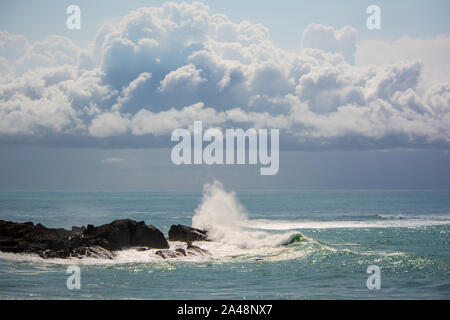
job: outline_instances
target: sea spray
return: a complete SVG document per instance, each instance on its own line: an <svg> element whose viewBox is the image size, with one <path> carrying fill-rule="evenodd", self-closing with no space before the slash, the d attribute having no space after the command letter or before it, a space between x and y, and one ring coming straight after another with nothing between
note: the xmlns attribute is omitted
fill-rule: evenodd
<svg viewBox="0 0 450 320"><path fill-rule="evenodd" d="M203 229L208 231L208 236L211 240L233 245L243 248L254 248L268 246L273 247L288 244L295 238L302 237L298 232L276 233L270 233L262 231L250 230L251 222L248 218L245 208L241 205L234 192L227 192L220 181L215 180L209 184L205 184L202 202L195 211L192 221L192 226L196 228Z"/></svg>

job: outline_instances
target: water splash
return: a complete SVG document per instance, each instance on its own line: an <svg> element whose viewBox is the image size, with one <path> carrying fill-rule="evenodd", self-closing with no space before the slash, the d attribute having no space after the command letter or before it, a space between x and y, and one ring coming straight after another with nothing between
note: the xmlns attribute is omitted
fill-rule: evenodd
<svg viewBox="0 0 450 320"><path fill-rule="evenodd" d="M208 231L208 235L211 240L237 246L241 248L276 247L281 245L288 244L295 238L301 236L298 232L271 233L263 231L251 230L245 227L250 224L248 218L245 208L241 205L234 192L227 192L219 181L215 180L212 184L205 184L202 202L195 211L192 221L192 226L201 229Z"/></svg>

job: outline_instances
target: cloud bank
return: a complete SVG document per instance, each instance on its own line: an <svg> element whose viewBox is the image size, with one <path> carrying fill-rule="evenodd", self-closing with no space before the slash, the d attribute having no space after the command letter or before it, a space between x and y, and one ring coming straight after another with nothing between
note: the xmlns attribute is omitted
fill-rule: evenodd
<svg viewBox="0 0 450 320"><path fill-rule="evenodd" d="M418 58L449 53L450 37L442 36L419 43L417 39L403 39L392 44L371 42L362 47L356 44L356 30L349 26L339 29L312 23L304 32L298 51L292 52L276 47L269 39L269 30L262 25L243 21L238 23L230 21L225 15L212 13L203 3L168 3L159 7L141 8L129 13L116 25L104 25L89 48L79 48L68 38L52 35L43 41L30 44L25 37L0 30L0 144L17 144L84 145L106 147L170 146L169 134L176 128L189 128L195 120L202 120L205 127L233 128L280 128L281 146L299 149L323 149L450 148L450 79L444 75L433 79L433 72L426 72L428 60L433 60L432 70L440 69L438 63L447 64L447 59L415 59L414 48L420 47ZM382 61L373 53L377 48L406 53L396 56L396 61Z"/></svg>

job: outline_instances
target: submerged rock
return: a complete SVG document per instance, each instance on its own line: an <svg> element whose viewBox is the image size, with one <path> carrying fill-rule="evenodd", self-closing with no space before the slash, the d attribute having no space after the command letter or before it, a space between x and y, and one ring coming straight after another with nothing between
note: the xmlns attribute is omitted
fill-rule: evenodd
<svg viewBox="0 0 450 320"><path fill-rule="evenodd" d="M209 251L201 248L192 244L192 243L188 242L187 248L183 248L179 247L174 250L158 250L155 254L165 259L182 257L185 256L201 256L210 255Z"/></svg>
<svg viewBox="0 0 450 320"><path fill-rule="evenodd" d="M175 249L175 251L184 256L187 256L187 253L185 249L183 248L179 248Z"/></svg>
<svg viewBox="0 0 450 320"><path fill-rule="evenodd" d="M160 256L165 259L172 258L176 258L180 256L182 256L182 254L177 251L173 250L159 250L155 252L155 254Z"/></svg>
<svg viewBox="0 0 450 320"><path fill-rule="evenodd" d="M92 247L81 247L73 249L68 249L55 251L51 250L46 250L38 252L39 256L45 259L54 258L59 258L63 259L68 258L83 258L88 257L108 259L114 259L114 254L108 250L105 249L99 246L94 246Z"/></svg>
<svg viewBox="0 0 450 320"><path fill-rule="evenodd" d="M187 248L186 250L188 254L193 255L208 255L210 254L208 250L200 248L200 247L193 245L191 244L193 243L188 242Z"/></svg>
<svg viewBox="0 0 450 320"><path fill-rule="evenodd" d="M181 241L185 242L198 241L204 241L208 240L206 231L186 226L182 225L172 225L168 233L170 242L171 241Z"/></svg>
<svg viewBox="0 0 450 320"><path fill-rule="evenodd" d="M90 257L108 259L112 259L114 258L114 254L108 250L105 249L99 246L95 246L93 247L88 247L86 248L86 252L85 254Z"/></svg>

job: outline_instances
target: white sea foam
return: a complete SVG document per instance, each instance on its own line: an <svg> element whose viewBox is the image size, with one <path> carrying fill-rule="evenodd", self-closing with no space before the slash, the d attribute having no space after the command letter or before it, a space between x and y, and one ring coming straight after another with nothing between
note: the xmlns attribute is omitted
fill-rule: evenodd
<svg viewBox="0 0 450 320"><path fill-rule="evenodd" d="M211 255L193 256L183 256L172 259L164 259L154 253L158 250L152 249L145 251L140 251L136 248L132 248L114 252L115 256L113 259L106 259L89 257L61 259L59 258L43 259L36 254L32 254L0 252L0 259L9 261L31 263L35 265L107 265L150 264L154 267L166 267L176 263L181 263L185 262L194 263L201 263L205 262L216 263L223 263L237 261L275 261L295 259L304 257L314 251L311 246L304 246L300 244L297 246L289 246L244 248L231 244L210 241L194 242L194 244L209 251ZM186 246L186 244L181 242L169 242L170 248L174 249L180 246Z"/></svg>
<svg viewBox="0 0 450 320"><path fill-rule="evenodd" d="M145 251L140 251L134 248L115 252L115 259L101 259L92 257L61 259L43 259L34 254L22 254L0 253L0 259L69 265L73 264L86 265L150 263L166 265L176 262L203 262L207 261L214 262L269 260L282 260L299 258L311 253L312 249L305 246L305 251L292 246L287 247L283 245L290 243L300 232L294 231L276 233L249 229L244 226L250 224L244 209L233 192L226 192L220 182L216 181L206 185L202 202L196 210L192 220L195 227L207 230L211 241L196 242L195 244L209 251L211 255L181 257L165 260L155 254L157 248ZM168 242L171 249L187 245L181 242Z"/></svg>
<svg viewBox="0 0 450 320"><path fill-rule="evenodd" d="M215 181L211 184L205 184L202 202L196 210L192 220L193 227L208 231L208 237L214 241L237 246L241 248L276 247L290 242L293 238L299 234L298 232L287 232L280 234L275 234L262 231L250 230L246 228L250 223L244 208L237 199L234 193L225 191L222 185L219 181Z"/></svg>
<svg viewBox="0 0 450 320"><path fill-rule="evenodd" d="M450 215L415 215L395 214L381 214L376 216L379 217L377 218L388 220L426 220L437 221L441 221L445 222L446 221L450 223Z"/></svg>
<svg viewBox="0 0 450 320"><path fill-rule="evenodd" d="M441 217L410 217L412 218L406 217L398 218L392 217L379 220L349 221L342 221L338 220L334 221L293 220L273 220L261 219L247 220L245 227L264 230L278 230L278 231L310 229L326 229L349 228L408 228L432 226L442 225L446 225L450 224L450 217Z"/></svg>
<svg viewBox="0 0 450 320"><path fill-rule="evenodd" d="M450 215L435 216L427 215L419 216L397 215L379 215L372 220L358 221L329 221L249 219L245 209L239 202L234 193L225 191L220 182L215 181L211 184L205 185L203 198L192 219L193 227L207 230L211 241L195 242L194 244L209 251L211 255L179 257L175 259L163 259L156 254L157 248L144 251L133 248L115 252L115 259L101 259L92 257L61 259L44 259L35 254L17 254L0 252L0 259L12 261L28 262L39 265L53 264L62 265L123 265L141 263L151 264L153 267L172 268L174 263L185 262L203 263L204 262L219 263L237 261L276 261L303 258L319 250L334 252L341 250L351 253L364 254L360 252L354 252L347 248L339 249L326 245L302 235L303 242L285 246L301 233L293 230L311 229L362 228L418 227L450 224ZM169 242L170 248L175 249L186 244L181 242ZM341 246L350 244L339 243ZM403 254L401 253L385 253L389 254ZM382 253L368 253L378 255Z"/></svg>

